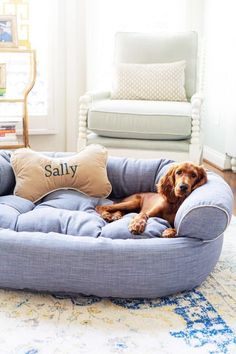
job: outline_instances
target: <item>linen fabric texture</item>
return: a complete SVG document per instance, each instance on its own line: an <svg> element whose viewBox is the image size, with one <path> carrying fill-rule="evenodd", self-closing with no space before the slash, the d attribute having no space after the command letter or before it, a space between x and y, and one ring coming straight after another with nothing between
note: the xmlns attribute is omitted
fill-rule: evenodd
<svg viewBox="0 0 236 354"><path fill-rule="evenodd" d="M164 296L179 291L190 289L200 284L213 269L220 255L223 239L222 235L230 220L232 213L233 198L231 190L221 177L208 171L208 182L191 193L178 210L175 220L175 226L178 231L178 237L173 239L164 239L159 237L164 229L170 226L165 220L157 217L149 219L145 232L136 236L131 234L128 229L128 224L135 213L127 214L124 218L111 223L105 222L95 210L96 205L106 204L137 192L154 192L158 181L168 170L173 161L163 159L143 160L109 157L107 165L107 174L113 188L108 199L89 197L75 190L58 190L49 194L36 203L12 194L15 186L10 159L10 153L0 152L0 170L8 182L8 186L0 184L0 267L4 270L0 274L0 287L42 291L78 293L89 295L123 297L149 297ZM66 153L43 153L47 158L68 158L78 155ZM9 194L5 195L6 189Z"/></svg>
<svg viewBox="0 0 236 354"><path fill-rule="evenodd" d="M74 156L57 158L51 158L38 153L28 148L19 149L11 156L11 162L16 179L16 183L14 191L15 195L25 198L33 202L37 201L50 192L60 189L73 189L90 196L101 197L105 197L109 195L111 191L111 185L107 177L106 167L107 159L107 151L104 147L97 145L90 145Z"/></svg>
<svg viewBox="0 0 236 354"><path fill-rule="evenodd" d="M174 101L187 101L185 89L185 69L186 63L183 59L183 61L168 63L143 64L129 63L122 63L116 64L111 95L111 99L141 100Z"/></svg>

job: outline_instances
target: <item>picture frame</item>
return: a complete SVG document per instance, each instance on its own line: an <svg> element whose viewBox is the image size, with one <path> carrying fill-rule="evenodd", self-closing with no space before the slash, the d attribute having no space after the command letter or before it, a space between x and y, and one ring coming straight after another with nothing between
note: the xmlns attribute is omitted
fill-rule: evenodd
<svg viewBox="0 0 236 354"><path fill-rule="evenodd" d="M0 48L18 47L18 43L17 26L16 16L8 15L0 15Z"/></svg>

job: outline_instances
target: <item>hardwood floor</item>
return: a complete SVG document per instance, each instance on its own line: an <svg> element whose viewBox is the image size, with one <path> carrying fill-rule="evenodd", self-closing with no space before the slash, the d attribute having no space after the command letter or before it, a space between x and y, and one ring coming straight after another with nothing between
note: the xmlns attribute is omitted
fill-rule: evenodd
<svg viewBox="0 0 236 354"><path fill-rule="evenodd" d="M218 174L223 177L225 181L229 184L232 190L234 197L234 206L233 213L236 217L236 173L234 173L231 171L222 171L212 165L206 161L204 161L203 164L205 168Z"/></svg>

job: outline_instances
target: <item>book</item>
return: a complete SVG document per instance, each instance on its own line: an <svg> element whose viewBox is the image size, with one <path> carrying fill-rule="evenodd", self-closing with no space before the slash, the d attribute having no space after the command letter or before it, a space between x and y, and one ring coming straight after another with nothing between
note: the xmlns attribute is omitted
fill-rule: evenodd
<svg viewBox="0 0 236 354"><path fill-rule="evenodd" d="M0 147L16 145L20 144L19 143L16 133L16 127L19 122L23 120L19 117L13 116L1 117L0 115Z"/></svg>
<svg viewBox="0 0 236 354"><path fill-rule="evenodd" d="M0 116L0 125L8 123L8 124L11 123L15 124L21 121L22 121L22 117L16 116Z"/></svg>
<svg viewBox="0 0 236 354"><path fill-rule="evenodd" d="M4 135L4 137L7 133L8 134L16 133L16 129L1 129L0 127L0 136Z"/></svg>

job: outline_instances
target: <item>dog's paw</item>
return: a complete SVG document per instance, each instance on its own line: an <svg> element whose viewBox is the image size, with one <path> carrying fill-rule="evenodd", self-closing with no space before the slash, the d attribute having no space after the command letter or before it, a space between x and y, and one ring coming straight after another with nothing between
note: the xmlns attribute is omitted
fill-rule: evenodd
<svg viewBox="0 0 236 354"><path fill-rule="evenodd" d="M176 229L172 228L168 228L164 230L162 234L162 237L167 238L173 238L175 237L177 233Z"/></svg>
<svg viewBox="0 0 236 354"><path fill-rule="evenodd" d="M112 221L115 221L121 219L124 215L124 213L120 211L116 211L118 212L114 212L112 215Z"/></svg>
<svg viewBox="0 0 236 354"><path fill-rule="evenodd" d="M142 234L144 231L146 226L147 220L146 216L144 216L136 215L131 221L128 228L129 228L129 231L133 234Z"/></svg>
<svg viewBox="0 0 236 354"><path fill-rule="evenodd" d="M105 211L100 214L103 219L108 222L110 222L114 221L113 216L113 214L107 211Z"/></svg>
<svg viewBox="0 0 236 354"><path fill-rule="evenodd" d="M107 206L103 205L104 206L96 206L95 211L96 209L96 212L100 214L103 219L108 222L109 222L113 221L112 216L114 215L107 210L108 209Z"/></svg>
<svg viewBox="0 0 236 354"><path fill-rule="evenodd" d="M99 205L95 207L96 212L100 214L105 211L107 211L108 207L107 209L107 205Z"/></svg>

